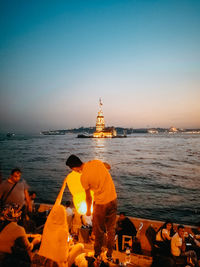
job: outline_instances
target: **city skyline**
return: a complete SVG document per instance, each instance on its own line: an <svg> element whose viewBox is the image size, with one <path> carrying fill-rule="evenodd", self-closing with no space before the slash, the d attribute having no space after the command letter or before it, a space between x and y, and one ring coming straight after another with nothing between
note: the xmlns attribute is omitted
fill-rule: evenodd
<svg viewBox="0 0 200 267"><path fill-rule="evenodd" d="M95 126L99 99L102 98L106 126L138 128L169 128L173 126L179 128L200 128L200 48L200 2L195 0L186 1L130 0L122 0L46 1L12 1L0 1L0 10L1 14L0 25L0 131L29 132L38 132L51 129L64 129Z"/></svg>

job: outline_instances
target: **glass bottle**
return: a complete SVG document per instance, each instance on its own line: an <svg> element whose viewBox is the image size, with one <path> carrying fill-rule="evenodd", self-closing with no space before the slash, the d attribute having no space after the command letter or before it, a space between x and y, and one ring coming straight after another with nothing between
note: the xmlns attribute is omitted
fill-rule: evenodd
<svg viewBox="0 0 200 267"><path fill-rule="evenodd" d="M128 263L129 265L131 261L131 254L130 249L127 245L126 250L125 254L126 252L125 259L125 267Z"/></svg>

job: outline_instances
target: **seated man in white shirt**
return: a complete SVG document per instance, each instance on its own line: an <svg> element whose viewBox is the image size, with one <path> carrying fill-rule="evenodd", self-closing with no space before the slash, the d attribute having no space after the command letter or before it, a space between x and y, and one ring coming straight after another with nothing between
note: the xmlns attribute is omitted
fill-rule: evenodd
<svg viewBox="0 0 200 267"><path fill-rule="evenodd" d="M198 266L196 253L192 250L186 251L186 248L184 240L184 227L183 225L179 225L177 229L177 233L172 237L171 244L171 252L174 258L175 262L179 262L180 260L186 263L187 262L187 258L190 258L194 264L194 266Z"/></svg>
<svg viewBox="0 0 200 267"><path fill-rule="evenodd" d="M66 201L65 205L66 207L67 217L67 221L70 234L71 233L73 220L74 216L74 212L72 206L71 208L72 204L71 201L67 200L69 201Z"/></svg>

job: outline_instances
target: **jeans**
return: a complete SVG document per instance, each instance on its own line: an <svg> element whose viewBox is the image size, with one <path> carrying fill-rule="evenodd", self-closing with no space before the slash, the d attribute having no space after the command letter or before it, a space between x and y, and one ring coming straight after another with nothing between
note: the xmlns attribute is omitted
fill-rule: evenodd
<svg viewBox="0 0 200 267"><path fill-rule="evenodd" d="M182 251L180 256L173 256L174 259L176 264L187 264L187 259L191 259L192 261L195 265L196 266L198 266L197 259L197 257L195 251L191 250L183 252Z"/></svg>
<svg viewBox="0 0 200 267"><path fill-rule="evenodd" d="M117 201L116 199L106 204L100 205L98 204L94 204L93 223L93 227L95 238L95 242L94 246L95 256L97 256L101 254L101 249L103 245L104 239L104 234L107 233L107 256L112 256L113 249L115 240L115 227L116 223L117 207Z"/></svg>

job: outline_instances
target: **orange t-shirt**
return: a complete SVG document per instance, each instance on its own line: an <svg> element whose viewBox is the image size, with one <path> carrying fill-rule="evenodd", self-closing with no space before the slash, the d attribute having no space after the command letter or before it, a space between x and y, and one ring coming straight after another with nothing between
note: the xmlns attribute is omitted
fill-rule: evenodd
<svg viewBox="0 0 200 267"><path fill-rule="evenodd" d="M82 172L81 177L81 183L84 189L86 190L91 189L94 193L94 198L95 204L106 204L113 200L117 198L117 196L114 183L113 182L112 178L109 172L105 166L104 163L99 160L94 160L84 163Z"/></svg>

